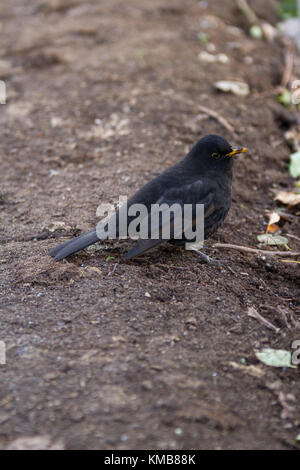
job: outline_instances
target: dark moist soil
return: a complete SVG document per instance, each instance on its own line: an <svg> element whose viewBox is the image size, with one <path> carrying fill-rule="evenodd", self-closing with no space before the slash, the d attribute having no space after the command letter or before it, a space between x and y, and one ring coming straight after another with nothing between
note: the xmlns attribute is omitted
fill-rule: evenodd
<svg viewBox="0 0 300 470"><path fill-rule="evenodd" d="M48 435L51 443L59 441L66 449L288 449L296 447L300 419L298 370L267 367L256 360L255 351L267 347L290 350L292 341L300 338L297 317L299 313L299 264L283 264L279 258L267 258L211 248L215 241L257 247L257 235L265 232L268 218L266 212L275 208L274 196L280 189L291 189L294 183L286 168L290 151L282 137L286 122L271 92L280 82L284 67L284 49L280 42L255 41L246 35L247 24L232 0L213 1L205 8L197 0L152 0L108 1L50 0L38 1L12 0L1 4L1 77L7 84L7 104L1 107L1 219L0 234L1 340L6 342L8 364L0 366L0 446L7 449L16 438ZM232 136L221 124L199 111L200 104L222 114L235 127L236 143L250 148L248 156L239 158L236 165L231 212L220 230L208 243L210 256L231 261L226 268L201 264L197 255L166 245L141 258L127 263L122 258L131 245L131 241L108 242L56 264L47 254L57 244L95 226L97 205L134 193L141 185L181 158L199 137L214 132L234 141ZM214 92L214 81L234 78L248 81L252 94L245 98ZM196 38L199 32L207 32L217 52L229 54L230 64L202 63L197 56L208 47ZM275 24L274 1L264 3L259 0L251 2L260 18ZM247 315L251 306L281 331L276 333ZM299 219L285 225L282 232L299 236ZM290 239L290 248L300 250L299 241Z"/></svg>

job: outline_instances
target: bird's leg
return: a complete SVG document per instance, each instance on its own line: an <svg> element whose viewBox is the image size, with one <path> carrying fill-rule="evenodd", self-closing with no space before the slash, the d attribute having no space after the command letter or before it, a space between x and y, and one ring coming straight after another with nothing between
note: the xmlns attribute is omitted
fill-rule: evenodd
<svg viewBox="0 0 300 470"><path fill-rule="evenodd" d="M203 262L213 265L217 265L221 266L228 262L227 260L216 260L203 253L198 250L194 248L193 247L193 251L199 255Z"/></svg>

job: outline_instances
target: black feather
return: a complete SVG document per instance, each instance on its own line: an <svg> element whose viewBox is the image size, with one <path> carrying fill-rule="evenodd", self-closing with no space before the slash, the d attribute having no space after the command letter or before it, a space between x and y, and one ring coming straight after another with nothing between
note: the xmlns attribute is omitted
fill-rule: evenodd
<svg viewBox="0 0 300 470"><path fill-rule="evenodd" d="M128 201L128 208L134 204L144 204L150 214L152 204L166 204L170 206L175 203L180 204L183 208L184 204L192 204L194 212L197 204L203 204L205 213L204 228L205 239L211 236L218 228L226 217L231 205L232 170L233 159L228 156L233 149L226 140L218 136L210 135L200 140L183 160L169 168L144 186ZM92 231L82 235L53 249L50 253L56 260L61 260L99 241L96 230ZM126 255L126 259L139 255L157 246L165 240L147 239L138 241L130 252ZM170 241L176 244L183 244L182 240L174 240L171 234ZM135 218L127 217L127 226ZM216 154L218 158L214 158Z"/></svg>
<svg viewBox="0 0 300 470"><path fill-rule="evenodd" d="M69 241L68 241L61 245L53 249L49 254L56 260L61 260L87 247L99 241L99 240L96 234L96 229L86 233Z"/></svg>

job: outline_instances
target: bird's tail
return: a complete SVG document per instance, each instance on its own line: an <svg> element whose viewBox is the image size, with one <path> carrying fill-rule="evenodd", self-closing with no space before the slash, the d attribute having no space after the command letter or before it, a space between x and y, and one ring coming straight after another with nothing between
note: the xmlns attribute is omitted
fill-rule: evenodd
<svg viewBox="0 0 300 470"><path fill-rule="evenodd" d="M52 250L50 254L56 261L61 260L99 241L99 238L97 237L96 230L91 231L86 233L82 235L60 245Z"/></svg>

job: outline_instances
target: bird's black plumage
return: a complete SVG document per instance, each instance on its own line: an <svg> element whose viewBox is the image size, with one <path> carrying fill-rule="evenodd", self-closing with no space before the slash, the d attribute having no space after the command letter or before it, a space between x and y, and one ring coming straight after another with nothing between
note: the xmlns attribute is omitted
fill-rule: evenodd
<svg viewBox="0 0 300 470"><path fill-rule="evenodd" d="M166 170L141 188L128 202L128 208L134 204L144 204L150 213L151 205L164 203L170 206L176 203L181 205L192 204L193 208L198 204L203 204L205 217L204 222L204 235L205 239L209 238L218 228L224 220L231 206L231 197L233 156L238 153L245 152L246 149L232 147L224 138L214 135L210 135L203 138L195 145L184 159ZM92 230L53 249L50 253L56 260L61 260L99 241L96 230ZM166 240L139 239L125 257L127 259L137 256L153 248ZM171 237L170 241L176 244L183 244L184 240L175 240ZM128 225L135 217L127 217Z"/></svg>

